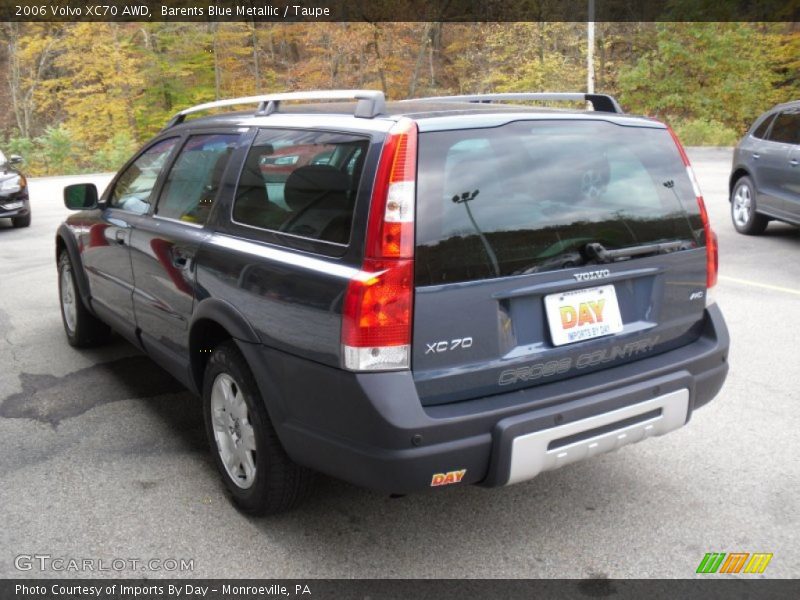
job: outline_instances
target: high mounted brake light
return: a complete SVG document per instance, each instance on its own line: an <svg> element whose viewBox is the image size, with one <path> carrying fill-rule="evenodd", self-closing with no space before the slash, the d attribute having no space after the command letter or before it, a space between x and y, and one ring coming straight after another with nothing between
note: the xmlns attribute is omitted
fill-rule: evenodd
<svg viewBox="0 0 800 600"><path fill-rule="evenodd" d="M706 270L707 278L706 282L707 288L706 294L707 304L709 303L711 290L717 283L718 275L718 243L717 236L711 227L708 215L700 189L689 159L682 145L674 131L668 126L668 131L675 143L685 166L697 200L700 214L705 234L706 248Z"/></svg>
<svg viewBox="0 0 800 600"><path fill-rule="evenodd" d="M342 345L345 368L358 371L392 370L409 368L410 360L414 274L414 214L416 181L417 127L410 119L401 119L390 131L382 149L373 189L365 245L365 256L361 271L361 277L351 280L348 286L343 306Z"/></svg>

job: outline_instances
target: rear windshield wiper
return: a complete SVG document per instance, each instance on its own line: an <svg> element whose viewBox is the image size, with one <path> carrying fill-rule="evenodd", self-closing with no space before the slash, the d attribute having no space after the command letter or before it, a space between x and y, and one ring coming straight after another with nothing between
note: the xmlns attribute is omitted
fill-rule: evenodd
<svg viewBox="0 0 800 600"><path fill-rule="evenodd" d="M689 249L693 247L691 243L684 241L672 241L634 246L621 249L608 249L598 242L588 243L583 247L588 257L596 260L601 263L627 259L636 256L651 254L663 254L679 250Z"/></svg>

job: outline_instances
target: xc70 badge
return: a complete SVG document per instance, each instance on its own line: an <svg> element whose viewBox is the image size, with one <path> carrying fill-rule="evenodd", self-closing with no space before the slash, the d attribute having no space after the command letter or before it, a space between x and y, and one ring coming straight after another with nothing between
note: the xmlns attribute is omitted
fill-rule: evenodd
<svg viewBox="0 0 800 600"><path fill-rule="evenodd" d="M609 277L611 273L609 269L603 269L581 273L575 273L574 276L578 281L585 281L596 280Z"/></svg>
<svg viewBox="0 0 800 600"><path fill-rule="evenodd" d="M458 349L458 348L465 349L472 347L473 343L473 337L465 337L449 340L451 341L444 340L431 343L426 343L426 349L425 354L438 353L442 353Z"/></svg>

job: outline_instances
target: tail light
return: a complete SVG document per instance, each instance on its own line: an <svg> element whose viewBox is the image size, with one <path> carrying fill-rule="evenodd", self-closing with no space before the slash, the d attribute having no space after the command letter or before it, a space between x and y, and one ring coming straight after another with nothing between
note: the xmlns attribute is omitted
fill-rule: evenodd
<svg viewBox="0 0 800 600"><path fill-rule="evenodd" d="M709 304L710 300L711 289L716 285L718 277L718 243L717 236L711 227L704 201L696 178L688 157L684 149L677 136L672 129L668 127L668 130L674 141L678 149L685 166L697 200L700 214L705 234L706 248L706 272L707 276L706 283L707 287L706 298L706 303Z"/></svg>
<svg viewBox="0 0 800 600"><path fill-rule="evenodd" d="M417 126L412 120L401 119L390 131L384 144L374 182L365 246L365 256L360 275L349 282L343 306L342 345L345 368L357 371L369 371L403 369L410 366L411 331L412 327L414 271L414 219L417 143Z"/></svg>

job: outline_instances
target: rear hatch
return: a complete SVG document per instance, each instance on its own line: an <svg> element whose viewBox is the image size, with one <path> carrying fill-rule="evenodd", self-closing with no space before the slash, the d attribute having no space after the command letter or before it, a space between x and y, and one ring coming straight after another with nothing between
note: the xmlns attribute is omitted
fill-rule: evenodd
<svg viewBox="0 0 800 600"><path fill-rule="evenodd" d="M516 390L619 365L690 343L699 336L704 316L707 265L705 230L695 188L676 144L665 126L651 121L583 119L521 120L494 127L422 132L419 137L412 370L423 404L441 404Z"/></svg>

